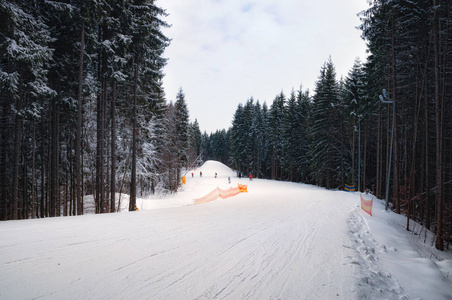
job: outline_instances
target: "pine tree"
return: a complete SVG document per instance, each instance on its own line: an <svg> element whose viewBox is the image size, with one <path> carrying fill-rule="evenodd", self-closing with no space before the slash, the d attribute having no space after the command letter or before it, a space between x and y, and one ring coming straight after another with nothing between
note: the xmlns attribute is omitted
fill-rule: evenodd
<svg viewBox="0 0 452 300"><path fill-rule="evenodd" d="M358 57L345 80L342 95L342 105L343 111L342 115L344 120L345 127L345 133L344 143L349 140L352 142L344 146L346 147L344 161L351 161L351 166L346 165L347 182L348 182L354 185L359 189L356 179L357 177L358 151L362 151L358 148L357 150L359 129L364 118L365 108L366 105L364 97L365 88L364 83L364 74L362 64Z"/></svg>
<svg viewBox="0 0 452 300"><path fill-rule="evenodd" d="M337 141L339 136L338 130L340 126L338 123L339 97L338 92L338 85L336 79L336 75L331 58L322 68L319 79L316 84L315 94L313 98L312 125L310 134L312 139L311 150L312 163L311 167L314 173L313 175L318 185L330 188L336 187L338 176L337 156L340 151L340 146Z"/></svg>
<svg viewBox="0 0 452 300"><path fill-rule="evenodd" d="M180 170L184 167L187 167L188 159L189 137L190 137L189 132L190 127L189 120L189 115L187 106L185 100L185 96L181 87L176 97L176 101L174 105L175 111L175 127L177 134L177 139L176 137L177 145L178 159L179 163L178 170L178 178Z"/></svg>
<svg viewBox="0 0 452 300"><path fill-rule="evenodd" d="M234 114L232 123L232 127L230 131L231 141L231 155L232 165L235 169L239 171L243 171L243 169L247 164L245 159L246 139L246 131L244 131L244 109L242 104L239 104Z"/></svg>
<svg viewBox="0 0 452 300"><path fill-rule="evenodd" d="M196 153L198 157L201 153L201 146L202 140L201 136L202 136L198 121L196 118L193 124L192 123L193 133L193 144L196 150Z"/></svg>
<svg viewBox="0 0 452 300"><path fill-rule="evenodd" d="M6 125L2 134L2 175L4 179L8 173L12 176L12 181L6 180L2 187L2 195L12 195L10 204L6 201L10 197L2 197L2 207L12 206L10 213L4 208L3 218L27 218L28 204L28 197L25 190L20 196L19 189L19 179L21 178L20 159L29 154L21 152L24 150L22 136L25 127L33 126L35 120L40 120L45 103L49 98L55 96L55 91L48 84L48 64L52 58L52 50L48 47L51 40L48 28L40 17L38 8L28 1L1 1L0 6L0 72L2 112L2 123ZM7 134L8 126L14 134ZM12 149L7 149L7 144L14 145ZM11 158L8 164L7 157ZM25 180L29 179L24 175Z"/></svg>
<svg viewBox="0 0 452 300"><path fill-rule="evenodd" d="M258 100L254 107L252 126L251 130L253 133L254 137L253 157L255 169L252 171L254 176L257 178L264 177L265 169L265 148L266 138L267 132L266 117L263 109Z"/></svg>
<svg viewBox="0 0 452 300"><path fill-rule="evenodd" d="M295 116L296 116L295 121L297 125L297 129L295 135L295 144L292 146L296 148L296 151L294 153L296 169L296 181L301 181L306 183L310 182L309 173L309 161L310 159L308 155L309 153L309 122L311 107L310 97L308 91L303 92L300 86L299 92L298 90L296 97Z"/></svg>
<svg viewBox="0 0 452 300"><path fill-rule="evenodd" d="M167 37L162 34L161 27L169 26L158 17L166 15L163 9L156 6L153 0L133 0L130 5L131 19L131 33L133 60L133 78L132 125L132 165L130 195L131 193L129 210L135 210L137 182L136 173L137 147L137 139L138 121L137 119L139 100L145 104L158 100L162 93L161 88L161 80L163 76L162 69L166 62L162 56L163 52L169 41ZM140 90L140 99L138 99L138 90Z"/></svg>
<svg viewBox="0 0 452 300"><path fill-rule="evenodd" d="M452 177L450 169L446 167L451 160L443 155L448 147L443 135L445 131L450 132L451 122L443 118L451 113L448 103L451 85L446 74L450 73L451 65L447 59L451 41L446 29L451 25L450 11L451 4L448 0L420 1L397 0L399 1L372 1L369 9L362 14L362 26L363 34L369 46L370 55L365 67L367 78L366 92L368 96L378 93L384 88L389 91L389 96L395 103L395 120L393 166L387 165L390 148L390 126L392 118L392 106L379 105L377 121L369 124L377 134L376 151L366 151L371 153L376 152L375 174L376 180L376 195L381 195L384 187L384 176L391 170L392 201L397 212L407 214L407 230L410 230L410 219L415 219L426 224L429 230L434 222L437 235L436 245L437 249L443 249L444 239L450 237L450 228L447 235L444 231L444 213L451 204L449 200L452 192L449 182Z"/></svg>
<svg viewBox="0 0 452 300"><path fill-rule="evenodd" d="M269 110L268 115L268 143L270 154L270 161L271 179L282 179L282 156L283 146L284 142L282 133L283 127L282 125L284 121L285 115L285 104L286 100L285 96L282 91L274 100Z"/></svg>
<svg viewBox="0 0 452 300"><path fill-rule="evenodd" d="M293 181L296 175L296 171L297 167L295 163L297 152L298 137L297 134L299 130L299 125L297 118L296 96L294 90L292 90L285 109L284 117L282 126L283 146L283 160L283 169L284 173L288 180Z"/></svg>

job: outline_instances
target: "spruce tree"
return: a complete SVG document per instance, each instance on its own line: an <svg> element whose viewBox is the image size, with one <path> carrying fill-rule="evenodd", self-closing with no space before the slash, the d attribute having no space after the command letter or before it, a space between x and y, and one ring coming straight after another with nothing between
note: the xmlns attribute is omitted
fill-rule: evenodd
<svg viewBox="0 0 452 300"><path fill-rule="evenodd" d="M312 165L313 175L318 185L330 188L336 187L338 183L338 172L337 157L340 152L340 146L338 143L339 130L338 118L339 104L338 85L336 79L336 75L331 58L322 68L318 81L316 83L315 94L313 98L312 125L310 134L312 139L311 149Z"/></svg>
<svg viewBox="0 0 452 300"><path fill-rule="evenodd" d="M176 100L174 104L175 112L175 127L177 135L176 139L177 143L177 149L179 165L178 168L178 178L180 170L184 167L188 167L186 165L188 161L189 136L189 129L190 129L188 108L187 107L184 94L182 88L181 88L176 96Z"/></svg>

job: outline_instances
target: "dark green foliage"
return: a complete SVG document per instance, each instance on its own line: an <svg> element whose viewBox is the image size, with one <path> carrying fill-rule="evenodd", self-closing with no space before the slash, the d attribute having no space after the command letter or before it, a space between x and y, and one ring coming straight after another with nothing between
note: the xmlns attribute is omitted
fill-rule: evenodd
<svg viewBox="0 0 452 300"><path fill-rule="evenodd" d="M165 109L165 101L162 86L162 69L167 60L161 56L169 41L161 32L161 28L168 25L160 19L167 14L153 0L127 1L113 0L17 1L0 1L0 80L1 86L0 174L1 178L0 203L0 219L41 217L83 213L83 202L74 199L80 188L84 194L96 194L96 211L101 212L109 211L108 186L111 181L121 192L128 191L137 182L136 188L146 191L157 173L157 161L154 154L158 150L157 135L163 133L158 125ZM126 176L131 165L131 160L137 167L136 175ZM107 169L109 165L117 171L117 182L107 176L114 171ZM83 124L79 128L78 107L82 110ZM131 136L137 136L136 141L131 143ZM75 145L81 145L77 153Z"/></svg>

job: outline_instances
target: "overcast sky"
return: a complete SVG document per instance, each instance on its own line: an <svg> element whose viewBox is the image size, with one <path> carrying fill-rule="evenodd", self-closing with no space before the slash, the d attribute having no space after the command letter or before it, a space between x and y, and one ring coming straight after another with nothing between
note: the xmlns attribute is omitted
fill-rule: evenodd
<svg viewBox="0 0 452 300"><path fill-rule="evenodd" d="M169 16L164 18L172 27L164 30L165 35L173 40L163 55L170 60L165 68L164 87L168 101L174 101L180 87L184 91L191 121L198 120L201 131L214 132L218 129L226 129L230 127L234 113L239 103L243 104L251 97L270 106L275 96L282 91L288 96L293 88L298 89L302 84L303 90L309 89L312 95L321 68L331 55L339 79L341 75L345 77L352 66L356 57L366 60L365 43L360 37L361 33L356 27L360 24L358 13L368 7L367 0L254 0L158 0L157 5L166 10Z"/></svg>

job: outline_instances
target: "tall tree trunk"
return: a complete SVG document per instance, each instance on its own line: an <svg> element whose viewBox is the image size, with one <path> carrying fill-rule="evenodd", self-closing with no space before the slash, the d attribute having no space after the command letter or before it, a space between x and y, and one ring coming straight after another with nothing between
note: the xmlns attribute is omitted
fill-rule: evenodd
<svg viewBox="0 0 452 300"><path fill-rule="evenodd" d="M345 177L344 158L344 148L345 141L344 143L345 128L344 123L341 119L341 144L340 163L340 186L343 188L345 185Z"/></svg>
<svg viewBox="0 0 452 300"><path fill-rule="evenodd" d="M366 178L367 160L367 151L368 133L368 121L366 121L364 131L365 132L364 139L363 164L363 169L362 180L363 192L366 192Z"/></svg>
<svg viewBox="0 0 452 300"><path fill-rule="evenodd" d="M36 131L35 127L36 122L33 118L32 127L32 176L31 181L32 179L31 193L32 191L31 200L31 217L34 218L36 217L36 202L35 204L36 198L36 194L35 190L36 186L36 138Z"/></svg>
<svg viewBox="0 0 452 300"><path fill-rule="evenodd" d="M430 207L430 184L429 163L430 159L429 158L429 120L428 118L429 114L428 95L426 92L425 99L425 157L425 189L426 193L425 198L425 202L426 224L426 228L429 229L431 228Z"/></svg>
<svg viewBox="0 0 452 300"><path fill-rule="evenodd" d="M50 159L50 199L49 216L54 218L57 214L57 205L59 201L59 195L58 178L59 174L58 170L59 140L58 135L59 137L59 111L58 104L55 98L52 104L51 131L51 145L50 152L51 150Z"/></svg>
<svg viewBox="0 0 452 300"><path fill-rule="evenodd" d="M106 131L105 133L106 127L106 122L105 118L106 108L106 96L107 90L106 77L105 79L106 73L106 65L105 60L102 64L102 84L101 107L101 133L100 138L101 142L100 149L100 180L101 184L100 189L99 213L105 213L106 207L106 176L105 172L107 167L105 164L106 140L105 142ZM105 50L104 55L105 57Z"/></svg>
<svg viewBox="0 0 452 300"><path fill-rule="evenodd" d="M410 167L409 180L408 208L407 213L407 221L406 230L408 231L410 230L409 225L409 221L411 217L411 200L415 195L415 185L416 163L416 151L417 147L416 147L418 131L419 118L421 101L421 96L418 92L418 87L417 85L416 95L415 116L414 133L414 137L412 143L411 163Z"/></svg>
<svg viewBox="0 0 452 300"><path fill-rule="evenodd" d="M7 205L8 203L7 198L7 194L8 188L6 171L7 169L7 154L8 136L7 121L8 105L6 99L2 97L1 99L2 107L2 115L0 121L1 142L0 153L1 158L0 167L0 220L7 220Z"/></svg>
<svg viewBox="0 0 452 300"><path fill-rule="evenodd" d="M115 117L116 113L115 112L116 108L115 108L117 93L116 88L117 84L115 79L113 82L113 93L111 103L111 178L110 182L111 186L110 195L111 199L110 202L110 212L115 212L116 208L115 207L116 181L116 121Z"/></svg>
<svg viewBox="0 0 452 300"><path fill-rule="evenodd" d="M440 67L439 26L439 17L437 13L437 5L439 4L437 0L433 0L433 5L435 10L434 17L433 37L434 39L434 56L435 100L435 109L436 131L436 215L436 240L435 247L439 250L444 251L444 246L442 232L443 232L442 215L443 215L442 200L442 135L441 116L441 112L440 83Z"/></svg>
<svg viewBox="0 0 452 300"><path fill-rule="evenodd" d="M98 72L98 77L101 84L101 91L97 98L97 131L96 164L96 213L100 213L103 212L104 198L105 193L104 192L105 188L104 183L105 183L104 176L104 117L103 113L104 111L104 93L106 92L105 83L105 59L104 61L105 53L104 49L99 51ZM103 25L99 29L98 37L98 41L103 41Z"/></svg>
<svg viewBox="0 0 452 300"><path fill-rule="evenodd" d="M27 184L27 169L28 169L26 157L26 142L28 137L27 136L22 144L22 156L21 154L22 159L21 163L22 167L21 180L22 180L21 185L22 183L22 193L21 198L22 198L19 218L22 219L27 219L28 217L28 198L27 191L28 193Z"/></svg>
<svg viewBox="0 0 452 300"><path fill-rule="evenodd" d="M76 207L76 211L77 215L82 215L83 213L82 197L81 188L82 184L81 177L81 171L82 173L81 164L82 155L81 148L82 124L82 117L83 95L83 81L84 59L84 47L85 25L83 18L82 17L81 32L80 40L81 42L80 47L79 58L78 65L79 63L78 86L77 118L75 159L75 178L76 200L74 204ZM82 4L82 10L84 6L84 0Z"/></svg>
<svg viewBox="0 0 452 300"><path fill-rule="evenodd" d="M132 136L132 160L131 181L130 194L129 211L133 211L136 210L136 183L137 185L136 178L136 152L137 118L137 100L138 78L138 73L139 65L137 60L135 66L134 75L133 98L132 128L133 131Z"/></svg>
<svg viewBox="0 0 452 300"><path fill-rule="evenodd" d="M22 99L19 97L16 103L16 110L17 110L15 118L15 128L14 133L15 131L14 144L14 158L13 181L13 191L12 210L12 214L11 219L16 220L18 219L18 213L19 191L19 178L20 156L20 149L22 130L22 119L20 116L21 107L22 103Z"/></svg>
<svg viewBox="0 0 452 300"><path fill-rule="evenodd" d="M355 128L356 126L355 117L353 117L353 123L352 144L352 149L351 153L352 157L352 180L351 184L356 186L357 187L356 183L355 182L355 153L356 149L355 145L356 137L356 132Z"/></svg>
<svg viewBox="0 0 452 300"><path fill-rule="evenodd" d="M46 198L45 200L46 192L46 180L45 182L46 176L46 165L45 160L46 162L45 151L45 144L42 140L41 142L41 189L40 210L40 217L43 218L46 216ZM45 121L41 119L41 136L45 136L45 124L44 126Z"/></svg>
<svg viewBox="0 0 452 300"><path fill-rule="evenodd" d="M393 139L394 137L393 150L393 161L394 173L393 178L394 182L393 193L394 191L393 197L395 201L396 209L396 213L400 214L400 208L399 189L400 191L399 182L399 164L398 141L398 132L397 109L397 83L396 68L395 45L395 25L393 20L392 25L392 34L391 38L392 50L392 83L394 112L394 134Z"/></svg>
<svg viewBox="0 0 452 300"><path fill-rule="evenodd" d="M378 104L379 108L378 110L377 129L377 151L376 172L377 176L376 183L376 194L377 198L382 198L382 165L381 160L382 162L381 156L383 151L382 150L383 145L382 140L382 130L381 128L382 124L381 119L382 121L381 103Z"/></svg>

